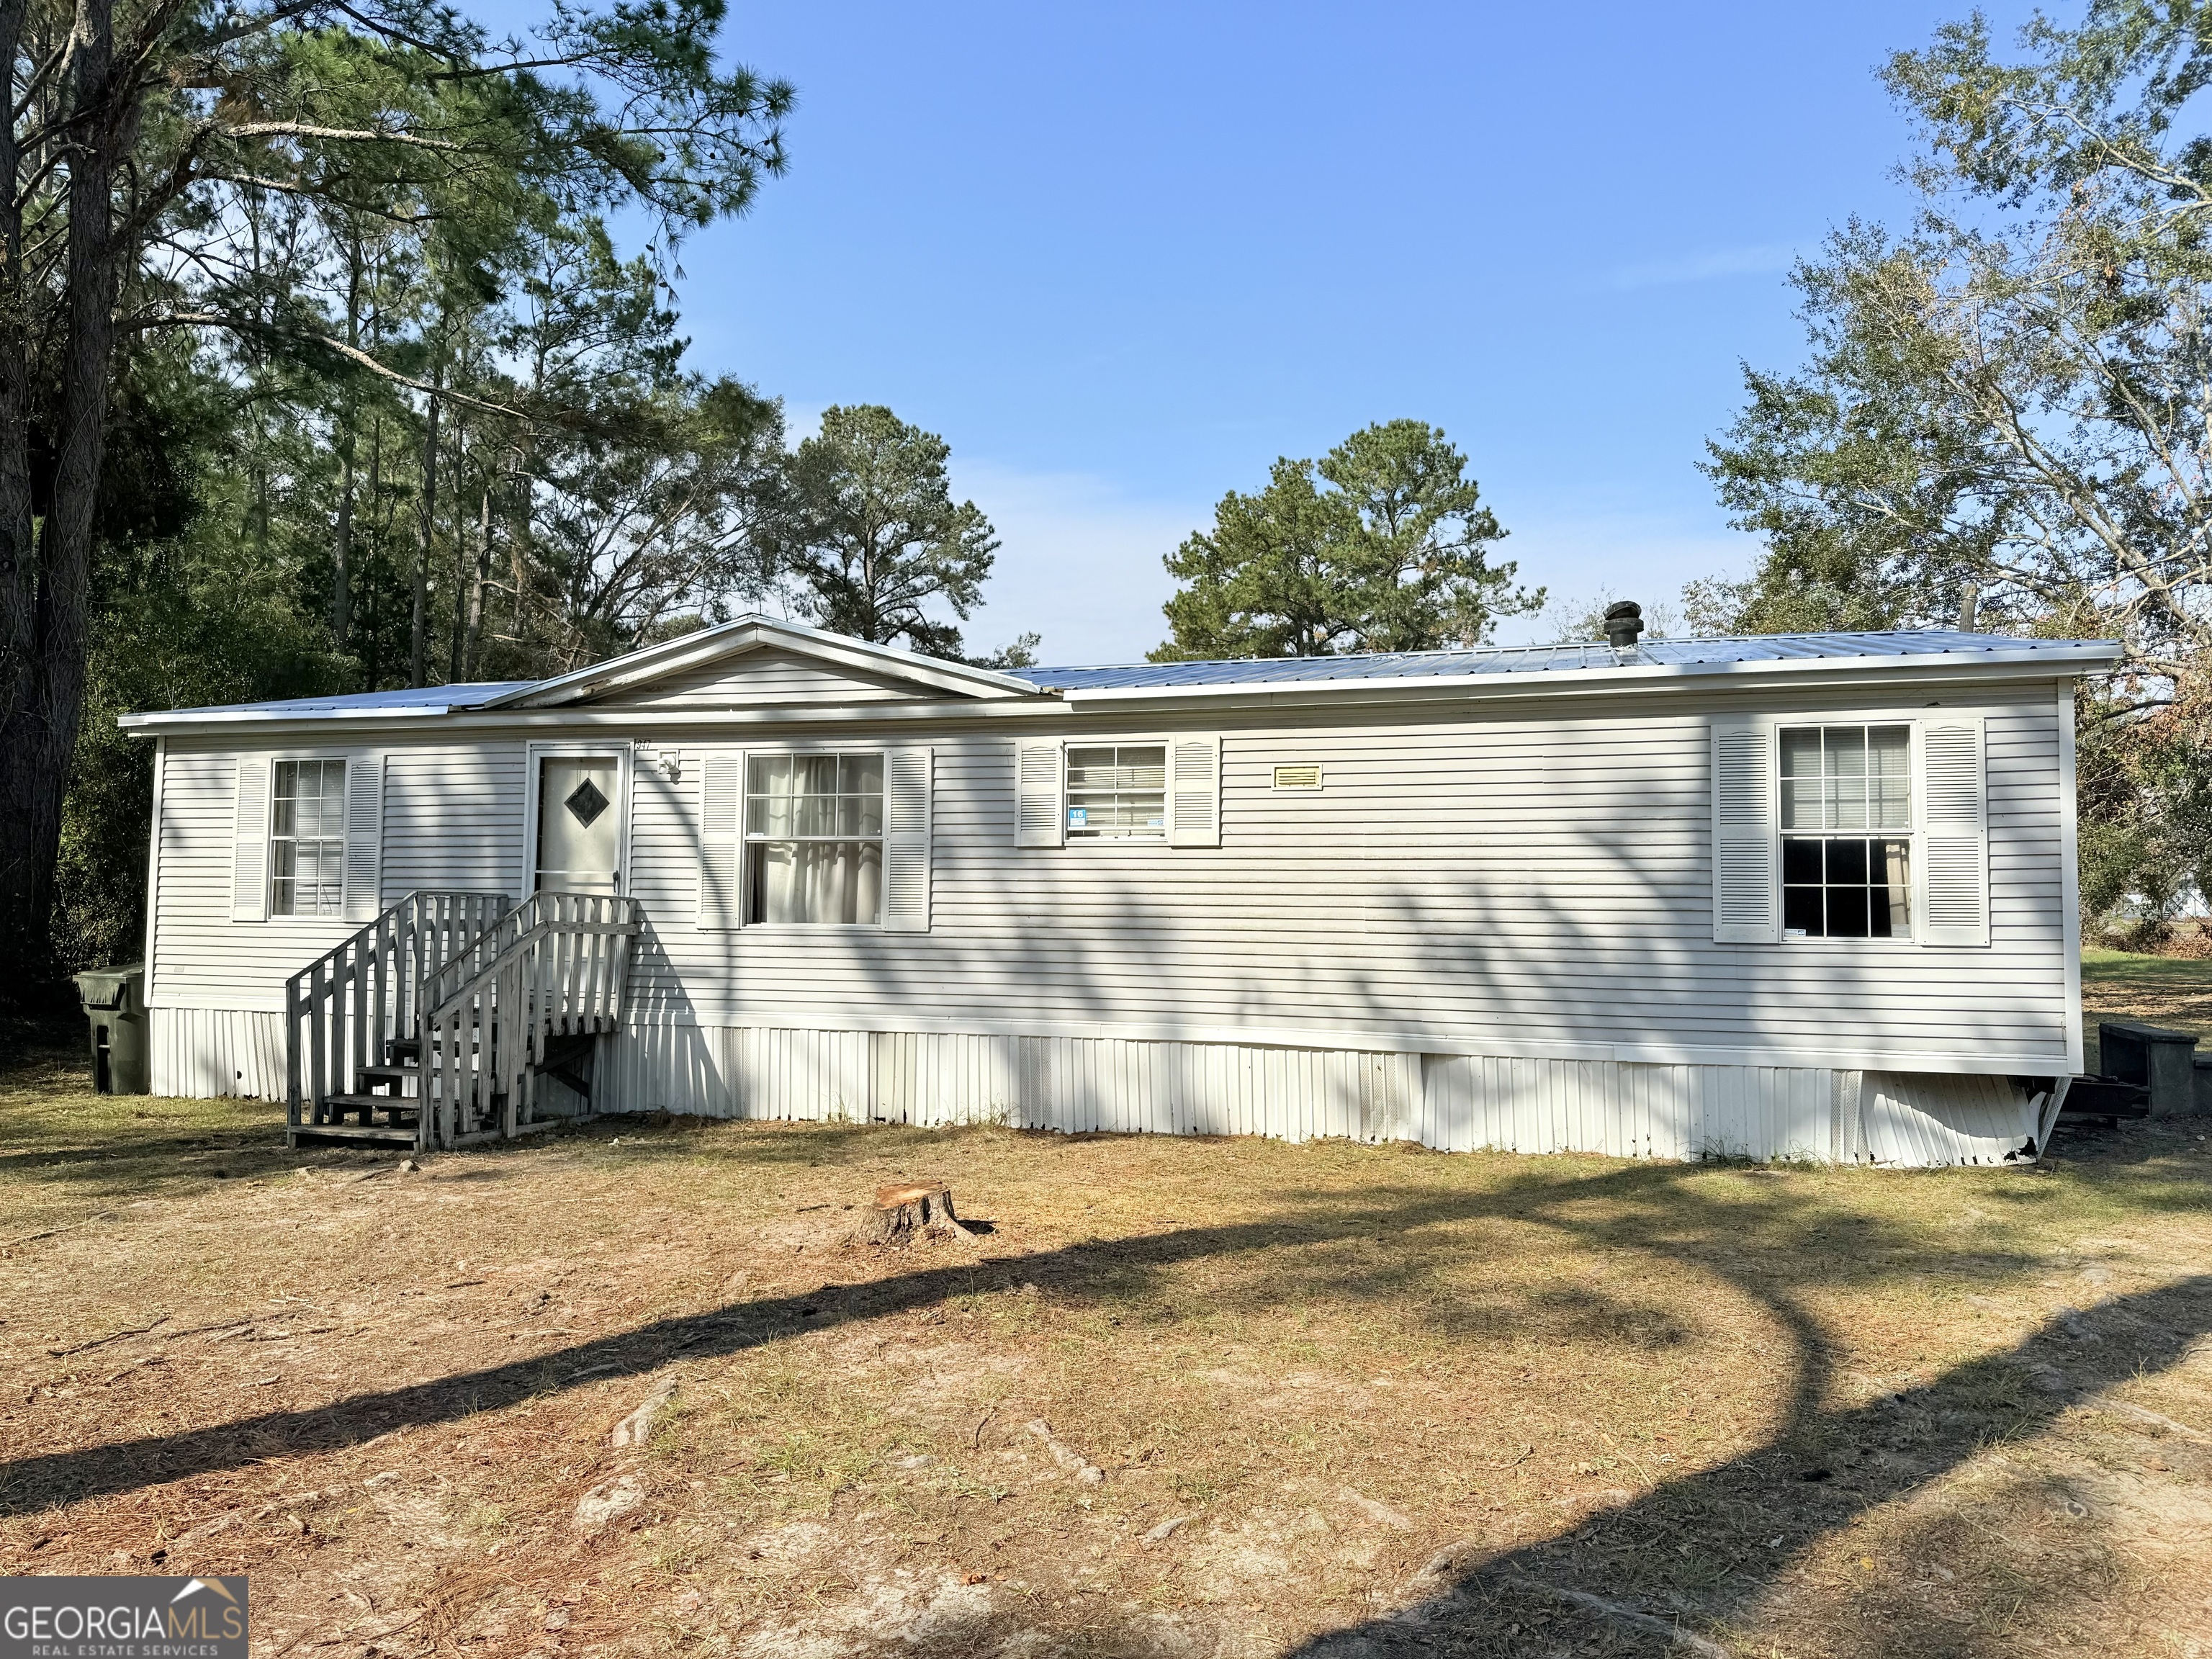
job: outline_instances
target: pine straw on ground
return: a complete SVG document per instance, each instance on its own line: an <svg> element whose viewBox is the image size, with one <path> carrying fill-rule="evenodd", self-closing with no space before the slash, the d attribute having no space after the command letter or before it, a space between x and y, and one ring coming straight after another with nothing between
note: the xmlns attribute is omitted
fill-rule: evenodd
<svg viewBox="0 0 2212 1659"><path fill-rule="evenodd" d="M2185 1122L2063 1141L2055 1169L1907 1172L1434 1155L1401 1147L611 1120L551 1142L428 1158L416 1173L351 1154L284 1151L279 1115L264 1104L89 1097L70 1057L49 1055L0 1084L0 1572L249 1573L257 1656L1041 1655L1661 1654L1680 1631L1738 1656L2212 1652L2212 1147ZM851 1247L849 1206L903 1176L943 1176L988 1234L893 1253ZM610 1446L615 1427L669 1381L677 1387L640 1448Z"/></svg>

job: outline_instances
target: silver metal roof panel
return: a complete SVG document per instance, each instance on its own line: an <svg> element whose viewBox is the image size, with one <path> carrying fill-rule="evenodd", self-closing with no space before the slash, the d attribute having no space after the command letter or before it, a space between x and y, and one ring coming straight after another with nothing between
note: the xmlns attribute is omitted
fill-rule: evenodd
<svg viewBox="0 0 2212 1659"><path fill-rule="evenodd" d="M1061 708L1077 702L1259 696L1304 688L1325 695L1330 686L1416 694L1504 677L1548 678L1564 690L1619 690L1688 678L1770 675L1810 668L1840 672L1895 662L2075 673L2111 668L2121 652L2112 641L2041 640L1944 629L1648 641L1622 651L1598 642L1358 655L1191 661L1033 669L981 678L1052 695ZM478 721L528 711L548 720L555 710L517 710L527 694L577 678L566 675L546 682L473 683L124 715L125 729L147 730L246 722L406 719L467 714ZM1000 705L1015 714L1036 709L1034 699L1017 696ZM779 623L779 636L806 648L799 631ZM868 647L876 658L905 656L884 647ZM663 708L658 718L681 720L683 711Z"/></svg>
<svg viewBox="0 0 2212 1659"><path fill-rule="evenodd" d="M1023 670L1022 676L1044 689L1067 690L1197 689L1221 686L1473 677L1495 675L1850 659L1948 657L1964 662L2048 656L2055 663L2111 653L2105 642L2041 640L1947 630L1900 630L1886 632L1808 634L1644 641L1632 650L1618 650L1601 642L1341 656L1190 661Z"/></svg>

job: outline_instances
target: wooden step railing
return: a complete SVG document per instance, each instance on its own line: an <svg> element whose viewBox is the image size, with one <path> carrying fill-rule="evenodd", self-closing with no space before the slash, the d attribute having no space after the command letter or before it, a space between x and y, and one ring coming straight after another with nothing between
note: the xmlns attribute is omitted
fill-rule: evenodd
<svg viewBox="0 0 2212 1659"><path fill-rule="evenodd" d="M364 1066L387 1061L392 1042L416 1036L434 976L452 961L473 957L480 940L514 911L505 894L418 889L285 981L288 1127L295 1133L332 1123L331 1099L356 1091Z"/></svg>
<svg viewBox="0 0 2212 1659"><path fill-rule="evenodd" d="M494 1135L512 1137L546 1121L538 1111L541 1072L555 1039L593 1036L619 1029L633 945L641 927L637 900L607 895L542 891L526 901L466 953L433 977L435 994L422 1030L422 1077L426 1099L422 1145L449 1147Z"/></svg>

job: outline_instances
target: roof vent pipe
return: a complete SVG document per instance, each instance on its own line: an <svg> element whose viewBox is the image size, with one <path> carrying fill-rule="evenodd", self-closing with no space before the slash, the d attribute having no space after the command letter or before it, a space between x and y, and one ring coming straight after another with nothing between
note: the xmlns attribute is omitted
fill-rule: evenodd
<svg viewBox="0 0 2212 1659"><path fill-rule="evenodd" d="M1604 613L1603 628L1609 644L1616 650L1629 650L1636 647L1643 626L1640 606L1633 601L1621 601L1611 605Z"/></svg>

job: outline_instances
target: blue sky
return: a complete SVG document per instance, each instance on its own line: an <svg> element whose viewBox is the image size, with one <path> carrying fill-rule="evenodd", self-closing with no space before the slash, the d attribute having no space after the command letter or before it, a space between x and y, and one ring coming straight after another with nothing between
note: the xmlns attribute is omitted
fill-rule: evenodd
<svg viewBox="0 0 2212 1659"><path fill-rule="evenodd" d="M745 219L700 234L684 250L683 307L696 365L783 395L799 428L835 402L881 402L950 441L957 488L992 516L1004 543L970 648L1039 629L1048 663L1135 659L1164 637L1164 555L1229 488L1257 488L1277 455L1316 455L1369 421L1413 416L1446 428L1511 535L1502 551L1558 595L1671 599L1686 578L1747 568L1753 544L1728 529L1695 463L1735 407L1741 360L1783 368L1799 355L1786 266L1851 214L1898 219L1905 200L1889 175L1909 137L1873 74L1888 50L1918 44L1966 4L1467 6L903 6L817 2L734 9L726 39L732 55L799 85L789 169ZM1551 637L1557 617L1504 623L1505 641ZM1990 10L2008 30L2022 8Z"/></svg>

